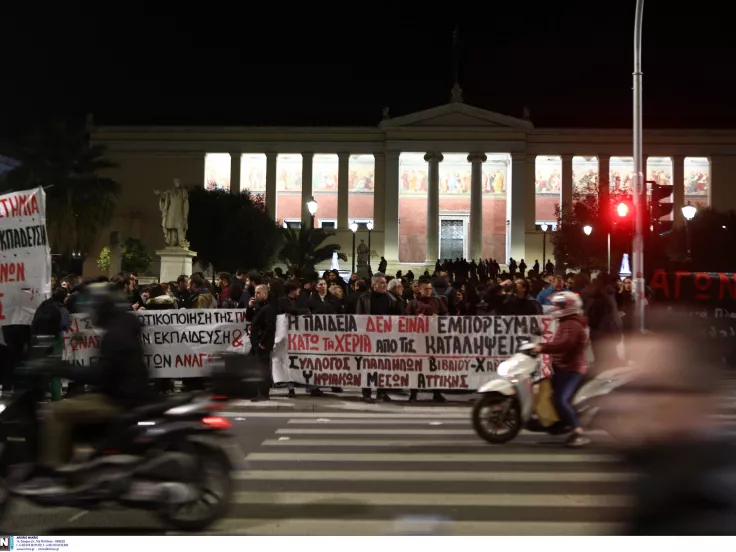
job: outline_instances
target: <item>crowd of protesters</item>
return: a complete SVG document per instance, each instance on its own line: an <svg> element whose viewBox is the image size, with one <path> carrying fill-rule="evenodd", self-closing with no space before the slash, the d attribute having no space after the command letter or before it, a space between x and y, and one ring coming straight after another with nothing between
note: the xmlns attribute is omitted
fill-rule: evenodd
<svg viewBox="0 0 736 552"><path fill-rule="evenodd" d="M131 310L244 308L252 324L251 341L255 353L266 363L275 342L275 319L278 314L358 314L419 316L470 315L541 315L554 291L570 290L580 294L584 299L597 370L618 361L621 340L631 330L633 299L630 279L623 280L601 273L592 281L587 272L554 275L554 265L548 262L541 273L538 260L529 271L523 259L518 265L512 258L503 271L495 260L470 261L458 259L436 262L433 273L426 271L417 277L411 270L404 274L398 270L394 276L378 273L369 278L362 278L354 272L346 282L336 269L298 278L277 268L270 272L241 269L234 273L222 272L216 274L213 283L202 272L181 276L175 281L140 286L136 274L122 273L110 279L125 295ZM75 312L75 297L85 284L91 282L72 275L53 283L53 293L45 307L59 308L62 332L68 328L69 314ZM31 328L5 326L6 346L0 348L6 367L2 382L4 388L12 388L12 367L21 360L30 340ZM198 378L186 378L182 384L185 389L200 389L204 382ZM378 389L376 400L389 401L396 391ZM162 392L173 391L172 380L162 380L158 383ZM325 393L319 388L308 387L307 392L315 397ZM363 389L363 400L372 402L371 389ZM417 390L407 390L410 402L417 400ZM441 392L433 392L433 399L438 402L445 400ZM294 385L289 385L289 396L296 396ZM264 390L259 398L268 399L268 391ZM108 281L104 276L92 281Z"/></svg>

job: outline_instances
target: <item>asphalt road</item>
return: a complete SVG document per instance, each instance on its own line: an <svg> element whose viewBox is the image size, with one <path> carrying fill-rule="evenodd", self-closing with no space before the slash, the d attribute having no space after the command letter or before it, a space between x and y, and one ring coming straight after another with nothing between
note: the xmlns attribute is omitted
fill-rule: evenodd
<svg viewBox="0 0 736 552"><path fill-rule="evenodd" d="M236 473L234 501L227 517L210 530L216 534L285 535L379 535L404 534L499 535L609 534L619 529L616 524L627 509L626 487L634 475L614 456L605 435L594 435L596 442L583 449L568 449L552 436L523 433L514 443L494 447L480 440L471 429L468 405L432 407L395 404L364 407L354 401L325 402L322 411L307 399L293 403L273 401L269 407L244 403L231 406L225 414L234 421L233 434L243 452L243 468ZM87 512L70 509L40 509L18 500L0 526L0 534L77 535L172 534L148 513L123 510ZM736 403L732 397L724 403L724 420L736 420Z"/></svg>

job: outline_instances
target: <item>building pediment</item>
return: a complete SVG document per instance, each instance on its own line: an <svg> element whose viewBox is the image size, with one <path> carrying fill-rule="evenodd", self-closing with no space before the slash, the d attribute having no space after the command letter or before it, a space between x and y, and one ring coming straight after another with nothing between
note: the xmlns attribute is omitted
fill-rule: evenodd
<svg viewBox="0 0 736 552"><path fill-rule="evenodd" d="M511 130L529 132L534 128L531 122L482 109L458 102L454 102L449 104L394 118L383 120L380 126L383 129L414 128L430 127L465 128L469 127L502 130Z"/></svg>

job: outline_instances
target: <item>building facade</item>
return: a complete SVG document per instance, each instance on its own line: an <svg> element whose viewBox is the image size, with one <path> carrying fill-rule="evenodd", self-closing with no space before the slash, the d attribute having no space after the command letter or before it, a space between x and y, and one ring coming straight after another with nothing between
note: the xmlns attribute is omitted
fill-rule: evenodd
<svg viewBox="0 0 736 552"><path fill-rule="evenodd" d="M113 175L124 187L110 230L141 239L153 248L164 246L154 189L167 188L176 177L185 185L227 189L236 194L243 188L264 196L268 212L284 226L302 227L312 222L306 203L313 197L318 203L315 225L335 230L344 251L350 254L352 246L351 222L359 224L358 240L370 241L373 257L386 256L390 272L453 257L509 259L542 260L543 241L550 237L539 229L543 223L556 227L555 206L570 205L579 195L631 190L633 171L631 130L535 128L531 122L476 108L459 101L392 119L386 112L379 126L366 128L339 127L286 128L260 127L102 127L94 130L93 140L109 147L109 156L120 165ZM647 180L674 184L675 221L681 222L681 206L687 203L736 210L736 189L731 185L736 174L736 131L694 130L644 130L644 150ZM90 252L85 270L93 273L97 252ZM369 237L368 222L374 225Z"/></svg>

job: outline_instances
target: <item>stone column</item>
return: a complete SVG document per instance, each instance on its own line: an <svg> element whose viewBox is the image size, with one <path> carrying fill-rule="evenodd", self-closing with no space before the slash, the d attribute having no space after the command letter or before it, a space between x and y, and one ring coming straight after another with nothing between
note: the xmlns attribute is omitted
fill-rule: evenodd
<svg viewBox="0 0 736 552"><path fill-rule="evenodd" d="M276 216L277 188L277 161L278 153L269 152L265 154L267 158L266 177L266 207L268 215L275 220Z"/></svg>
<svg viewBox="0 0 736 552"><path fill-rule="evenodd" d="M524 177L524 185L526 189L524 197L526 225L526 232L536 232L536 189L535 185L536 179L536 155L527 155L525 161L524 168L525 172Z"/></svg>
<svg viewBox="0 0 736 552"><path fill-rule="evenodd" d="M439 164L443 159L442 153L431 152L426 154L424 158L428 163L428 184L427 207L426 246L425 258L427 263L434 265L439 257L439 179Z"/></svg>
<svg viewBox="0 0 736 552"><path fill-rule="evenodd" d="M564 213L572 213L573 193L573 186L572 165L573 155L567 154L563 154L561 157L562 164L561 179L561 208Z"/></svg>
<svg viewBox="0 0 736 552"><path fill-rule="evenodd" d="M599 206L599 211L602 213L607 213L610 200L610 156L606 154L598 154L598 184L599 192L598 196Z"/></svg>
<svg viewBox="0 0 736 552"><path fill-rule="evenodd" d="M509 206L507 210L509 223L507 226L509 234L508 240L509 248L507 252L505 261L508 261L508 257L512 257L518 262L520 259L525 258L526 227L525 212L525 195L526 191L525 180L526 153L511 153L511 185L508 189L508 198Z"/></svg>
<svg viewBox="0 0 736 552"><path fill-rule="evenodd" d="M373 214L374 222L374 231L381 232L385 232L385 215L386 205L385 201L386 173L386 155L381 152L379 153L374 153L374 184L373 188L374 210Z"/></svg>
<svg viewBox="0 0 736 552"><path fill-rule="evenodd" d="M399 152L386 152L385 157L385 171L384 202L385 206L384 213L384 256L389 263L398 264L399 258Z"/></svg>
<svg viewBox="0 0 736 552"><path fill-rule="evenodd" d="M241 161L242 153L234 152L230 154L231 161L230 174L230 193L237 196L241 190Z"/></svg>
<svg viewBox="0 0 736 552"><path fill-rule="evenodd" d="M684 217L682 213L682 208L685 204L684 165L685 156L672 156L673 170L673 198L672 200L674 204L673 209L673 218L675 225L682 225L684 222Z"/></svg>
<svg viewBox="0 0 736 552"><path fill-rule="evenodd" d="M341 230L348 230L349 196L349 163L350 153L338 153L339 164L338 171L338 215L337 228Z"/></svg>
<svg viewBox="0 0 736 552"><path fill-rule="evenodd" d="M470 212L469 255L471 259L479 259L483 258L483 207L482 184L483 177L482 170L482 164L487 160L487 156L483 153L472 153L468 156L468 160L471 164L471 185Z"/></svg>
<svg viewBox="0 0 736 552"><path fill-rule="evenodd" d="M313 193L312 181L313 179L313 158L314 154L311 152L304 152L301 154L303 158L301 180L302 178L302 188L301 201L302 205L301 228L306 228L311 226L311 215L307 207L307 203L311 200Z"/></svg>

